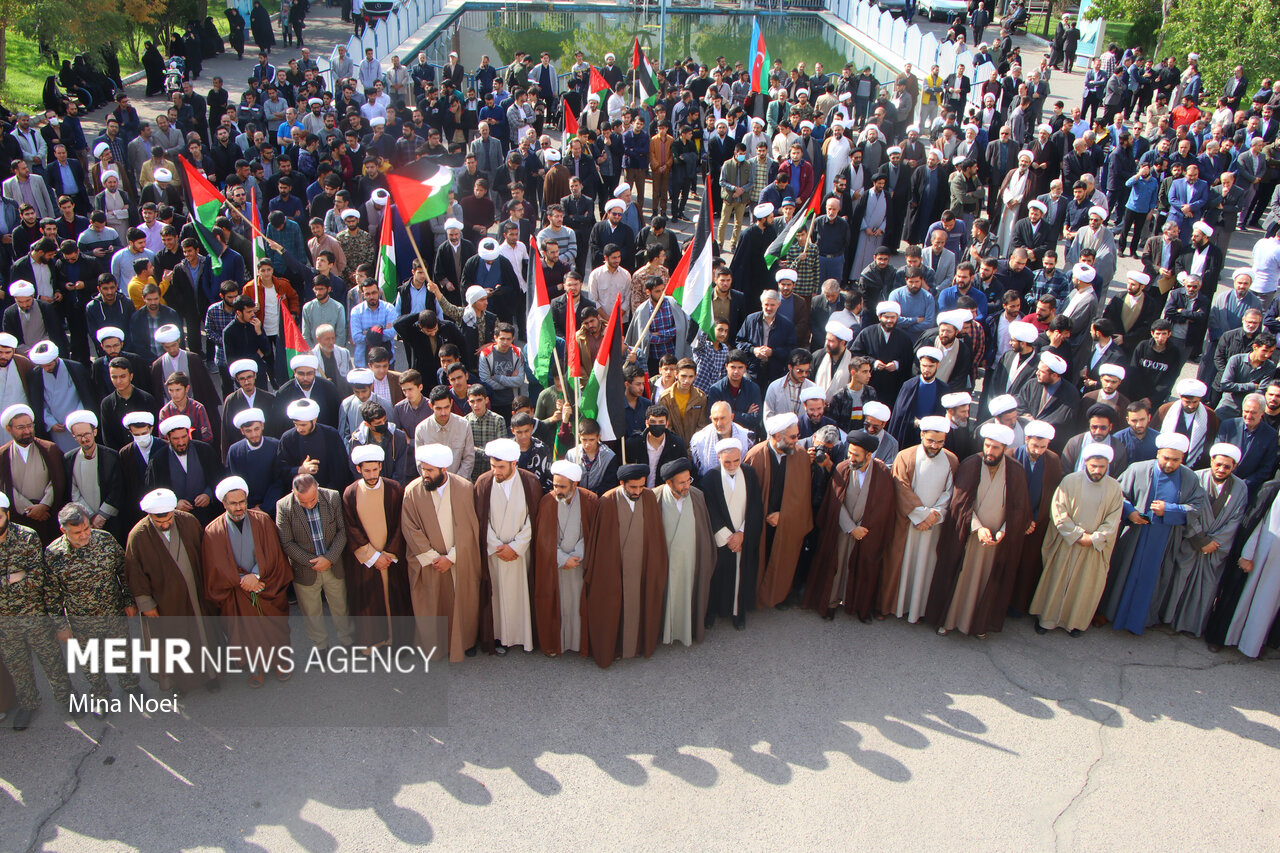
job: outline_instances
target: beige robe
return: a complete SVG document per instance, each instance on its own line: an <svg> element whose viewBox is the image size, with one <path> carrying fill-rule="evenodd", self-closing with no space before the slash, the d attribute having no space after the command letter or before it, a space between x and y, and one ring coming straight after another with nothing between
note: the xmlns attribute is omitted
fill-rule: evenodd
<svg viewBox="0 0 1280 853"><path fill-rule="evenodd" d="M492 591L492 609L495 640L505 646L521 646L528 652L534 648L529 579L531 573L529 549L532 542L533 528L521 479L513 473L505 485L510 487L509 498L503 484L494 481L491 492L488 527L485 532ZM496 552L503 544L511 547L518 556L514 561L504 561L496 556Z"/></svg>
<svg viewBox="0 0 1280 853"><path fill-rule="evenodd" d="M1007 458L1002 458L1000 464L994 468L984 465L980 475L969 536L966 542L964 559L943 627L946 631L959 629L962 633L969 633L977 606L991 573L996 554L996 546L983 546L979 541L977 530L985 526L994 536L1003 532L1005 521L1005 479L1003 466L1009 463Z"/></svg>
<svg viewBox="0 0 1280 853"><path fill-rule="evenodd" d="M669 644L678 641L687 646L693 645L693 615L694 594L697 566L697 527L690 495L678 501L668 486L664 485L655 490L661 510L668 551L668 576L664 614L662 643Z"/></svg>
<svg viewBox="0 0 1280 853"><path fill-rule="evenodd" d="M899 491L904 487L900 479L906 475L905 453L915 456L908 488L916 505L906 513L906 528L896 591L895 615L914 623L924 617L937 561L937 545L953 492L954 456L944 450L932 459L918 446L901 452L893 468ZM937 523L926 531L919 530L914 525L921 523L936 509L938 516Z"/></svg>
<svg viewBox="0 0 1280 853"><path fill-rule="evenodd" d="M1042 548L1044 570L1029 610L1046 629L1084 630L1090 626L1105 588L1110 558L1122 518L1124 497L1118 482L1108 475L1096 483L1090 481L1086 472L1076 472L1065 477L1052 497L1051 520ZM1084 533L1092 534L1092 546L1084 547L1076 544Z"/></svg>

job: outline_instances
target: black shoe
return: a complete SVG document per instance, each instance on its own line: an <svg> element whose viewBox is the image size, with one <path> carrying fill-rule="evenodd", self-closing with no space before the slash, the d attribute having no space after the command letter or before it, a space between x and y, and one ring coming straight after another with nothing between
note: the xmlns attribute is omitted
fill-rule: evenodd
<svg viewBox="0 0 1280 853"><path fill-rule="evenodd" d="M477 656L477 646L473 646L464 651L464 655L469 658Z"/></svg>
<svg viewBox="0 0 1280 853"><path fill-rule="evenodd" d="M500 656L505 656L507 653L507 647L500 643L495 643L494 654Z"/></svg>
<svg viewBox="0 0 1280 853"><path fill-rule="evenodd" d="M736 630L740 631L745 630L745 615L739 615L734 617L733 618L733 625Z"/></svg>
<svg viewBox="0 0 1280 853"><path fill-rule="evenodd" d="M1048 633L1048 629L1042 626L1039 620L1037 619L1034 625L1034 629L1036 633L1040 635L1044 635Z"/></svg>
<svg viewBox="0 0 1280 853"><path fill-rule="evenodd" d="M704 628L708 630L713 629L715 622L715 617L712 615L707 615L704 620Z"/></svg>
<svg viewBox="0 0 1280 853"><path fill-rule="evenodd" d="M825 621L834 621L836 614L835 609L830 609L821 617Z"/></svg>
<svg viewBox="0 0 1280 853"><path fill-rule="evenodd" d="M792 608L792 604L789 598L775 605L775 609L779 611L786 611Z"/></svg>
<svg viewBox="0 0 1280 853"><path fill-rule="evenodd" d="M219 692L221 688L220 682L215 679L205 683L204 688L206 692L211 694Z"/></svg>
<svg viewBox="0 0 1280 853"><path fill-rule="evenodd" d="M1084 631L1080 629L1073 629L1068 632L1070 637L1074 638L1078 638L1083 635Z"/></svg>
<svg viewBox="0 0 1280 853"><path fill-rule="evenodd" d="M36 711L31 709L20 708L14 712L12 730L19 732L24 731L29 727L32 720L35 715Z"/></svg>

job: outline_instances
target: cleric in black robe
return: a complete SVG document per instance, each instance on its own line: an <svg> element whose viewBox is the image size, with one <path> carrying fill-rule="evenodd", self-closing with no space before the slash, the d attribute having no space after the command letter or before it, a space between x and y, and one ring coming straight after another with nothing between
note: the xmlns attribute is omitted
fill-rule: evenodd
<svg viewBox="0 0 1280 853"><path fill-rule="evenodd" d="M152 41L145 41L145 48L141 61L146 74L146 81L145 96L150 97L164 92L164 60L161 54Z"/></svg>
<svg viewBox="0 0 1280 853"><path fill-rule="evenodd" d="M745 625L745 612L754 608L759 554L759 536L764 527L764 509L758 476L752 468L741 464L742 454L740 445L730 446L734 439L725 439L722 452L717 453L720 465L706 472L699 485L705 497L712 533L717 544L715 569L712 577L705 626L711 628L716 617L732 618L736 627ZM731 516L726 481L731 478L737 483L735 489L744 489L745 505L742 525L734 525ZM736 553L728 546L729 538L740 532L743 537Z"/></svg>
<svg viewBox="0 0 1280 853"><path fill-rule="evenodd" d="M743 230L735 247L730 265L735 289L743 293L747 305L759 304L760 296L764 291L775 288L775 280L765 261L765 252L771 240L769 236L773 215L773 205L761 202L751 210L755 221L752 226Z"/></svg>
<svg viewBox="0 0 1280 853"><path fill-rule="evenodd" d="M880 323L862 329L854 340L850 350L854 356L867 356L885 365L897 364L892 369L878 368L874 362L870 385L875 388L877 401L896 401L900 388L911 374L915 357L910 338L896 326L900 311L897 303L885 301L875 306Z"/></svg>
<svg viewBox="0 0 1280 853"><path fill-rule="evenodd" d="M215 499L214 488L222 478L223 469L217 453L211 445L190 438L190 419L183 415L169 417L160 423L159 436L167 437L168 443L153 455L148 465L145 481L146 491L164 488L172 490L179 500L179 509L190 513L206 525L223 512L223 506Z"/></svg>
<svg viewBox="0 0 1280 853"><path fill-rule="evenodd" d="M337 428L339 421L339 411L341 403L335 384L326 378L316 373L317 356L311 354L301 354L291 359L291 366L296 376L277 389L275 397L277 410L286 410L289 403L305 398L315 401L320 407L319 422ZM310 368L309 381L304 389L303 382L308 380L307 367ZM297 375L301 369L303 376Z"/></svg>
<svg viewBox="0 0 1280 853"><path fill-rule="evenodd" d="M937 155L931 151L928 155L927 165L913 170L909 182L910 192L904 227L905 237L910 244L924 244L927 226L940 219L942 211L949 206L949 188L938 161Z"/></svg>
<svg viewBox="0 0 1280 853"><path fill-rule="evenodd" d="M1078 413L1080 394L1077 388L1065 379L1067 375L1067 363L1060 357L1052 352L1041 352L1036 370L1036 381L1025 385L1017 396L1019 412L1035 420L1043 421L1055 427L1056 436L1050 448L1060 453L1070 436L1074 434Z"/></svg>
<svg viewBox="0 0 1280 853"><path fill-rule="evenodd" d="M882 166L874 177L878 180L882 175L885 179L884 191L887 203L887 214L885 232L881 243L888 246L896 252L901 240L904 222L910 197L910 173L901 162L901 150L897 145L889 148L889 162Z"/></svg>
<svg viewBox="0 0 1280 853"><path fill-rule="evenodd" d="M943 353L935 347L924 347L917 353L921 374L912 377L903 384L895 400L892 417L886 427L886 431L893 435L901 449L912 447L920 443L918 422L923 417L946 414L942 399L950 391L945 384L936 379L936 372Z"/></svg>

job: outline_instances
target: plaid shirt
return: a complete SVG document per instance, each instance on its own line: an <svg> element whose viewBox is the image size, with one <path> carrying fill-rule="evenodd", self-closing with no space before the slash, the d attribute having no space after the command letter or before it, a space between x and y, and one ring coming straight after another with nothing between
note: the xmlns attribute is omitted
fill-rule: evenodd
<svg viewBox="0 0 1280 853"><path fill-rule="evenodd" d="M215 365L221 369L225 369L228 364L226 353L223 347L223 332L226 326L234 320L234 314L226 309L224 303L220 301L210 305L206 313L204 325L204 333L207 341L214 341L214 357Z"/></svg>
<svg viewBox="0 0 1280 853"><path fill-rule="evenodd" d="M704 331L699 330L693 347L694 357L697 364L697 371L693 386L707 393L712 386L726 375L725 365L732 348L726 344L718 349L714 345L706 336Z"/></svg>
<svg viewBox="0 0 1280 853"><path fill-rule="evenodd" d="M507 423L502 416L489 409L482 418L476 416L474 412L467 414L466 419L471 426L475 448L475 458L473 470L473 479L489 470L489 461L483 450L487 442L508 436Z"/></svg>
<svg viewBox="0 0 1280 853"><path fill-rule="evenodd" d="M321 556L327 552L325 536L317 505L309 508L304 508L305 515L308 527L313 543L314 553Z"/></svg>
<svg viewBox="0 0 1280 853"><path fill-rule="evenodd" d="M208 443L212 443L214 435L205 407L194 399L188 398L186 411L179 410L171 400L161 408L157 417L157 424L169 417L176 415L185 415L189 417L192 423L191 432L191 438Z"/></svg>
<svg viewBox="0 0 1280 853"><path fill-rule="evenodd" d="M672 301L664 297L658 307L649 330L649 357L655 359L675 352L675 346L676 328L673 313L671 309Z"/></svg>
<svg viewBox="0 0 1280 853"><path fill-rule="evenodd" d="M788 249L786 256L786 263L779 266L795 270L797 274L797 280L794 290L795 295L808 301L819 292L820 280L818 262L818 254L816 246L810 247L807 243L805 248L810 248L804 259L800 258L803 250L798 241L794 241Z"/></svg>
<svg viewBox="0 0 1280 853"><path fill-rule="evenodd" d="M977 321L968 322L969 331L966 336L971 347L973 360L973 369L972 378L976 381L979 369L985 365L985 356L988 345L988 341L985 327Z"/></svg>

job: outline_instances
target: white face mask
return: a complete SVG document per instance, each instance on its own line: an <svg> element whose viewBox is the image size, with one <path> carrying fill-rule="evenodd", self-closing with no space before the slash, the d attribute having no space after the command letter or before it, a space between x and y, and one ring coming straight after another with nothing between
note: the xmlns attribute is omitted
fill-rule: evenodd
<svg viewBox="0 0 1280 853"><path fill-rule="evenodd" d="M141 451L148 451L153 442L154 436L148 432L147 434L139 435L133 437L133 441Z"/></svg>

